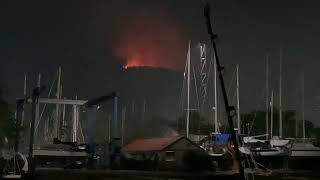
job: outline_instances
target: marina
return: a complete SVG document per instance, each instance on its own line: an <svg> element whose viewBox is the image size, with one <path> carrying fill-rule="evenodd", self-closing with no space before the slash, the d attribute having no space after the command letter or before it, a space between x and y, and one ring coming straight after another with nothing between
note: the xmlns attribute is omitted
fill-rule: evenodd
<svg viewBox="0 0 320 180"><path fill-rule="evenodd" d="M259 66L254 67L254 61L246 63L237 59L244 46L243 40L240 53L233 54L239 47L226 48L225 39L237 39L231 35L226 38L224 33L229 32L231 25L219 27L222 22L234 16L220 16L225 10L219 3L213 8L211 2L202 1L199 5L201 20L196 35L204 34L204 37L197 36L183 37L188 32L179 32L179 23L170 23L175 18L167 18L171 15L159 13L157 9L173 7L148 5L154 12L150 13L143 8L134 8L136 13L116 12L117 8L109 12L117 18L103 17L115 23L122 13L129 19L126 23L120 21L107 28L103 26L96 28L90 20L90 28L98 30L87 37L89 42L95 34L100 41L92 44L106 46L100 31L108 31L115 28L120 35L113 37L109 33L107 39L118 41L106 49L112 49L113 53L94 47L85 49L74 54L66 49L68 58L78 58L80 62L69 65L63 64L35 63L29 72L25 68L17 69L18 73L10 83L18 84L7 99L0 88L0 179L61 179L95 179L99 180L118 179L167 179L185 179L290 180L311 180L320 179L320 129L312 108L318 108L317 104L309 103L318 100L318 96L311 98L310 91L317 89L315 84L311 84L306 69L292 65L292 43L284 42L276 38L277 43L263 42L263 48L249 47L250 51L246 58L251 57L256 61L258 52ZM64 17L75 18L67 13L62 15L61 19L67 22L61 26L68 26L68 19ZM106 12L99 10L87 17L90 19ZM100 63L107 53L108 66ZM89 59L84 53L91 54ZM82 18L74 22L82 22Z"/></svg>

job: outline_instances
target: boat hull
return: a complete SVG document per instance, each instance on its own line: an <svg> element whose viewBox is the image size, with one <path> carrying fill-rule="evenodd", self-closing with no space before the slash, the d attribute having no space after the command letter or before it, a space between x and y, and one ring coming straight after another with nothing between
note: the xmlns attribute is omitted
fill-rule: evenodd
<svg viewBox="0 0 320 180"><path fill-rule="evenodd" d="M292 149L291 152L290 156L293 157L320 157L320 150L313 150L309 149L311 150L303 149Z"/></svg>
<svg viewBox="0 0 320 180"><path fill-rule="evenodd" d="M273 148L269 150L252 150L246 147L240 147L239 150L244 154L249 155L251 154L255 156L280 156L285 155L285 151L281 148Z"/></svg>

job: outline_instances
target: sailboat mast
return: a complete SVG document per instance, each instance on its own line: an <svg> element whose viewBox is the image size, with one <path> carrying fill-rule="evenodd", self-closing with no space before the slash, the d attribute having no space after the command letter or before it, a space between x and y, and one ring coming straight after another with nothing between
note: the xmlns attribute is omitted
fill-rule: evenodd
<svg viewBox="0 0 320 180"><path fill-rule="evenodd" d="M72 106L73 115L72 120L73 120L72 123L72 134L71 141L73 142L77 142L77 106L75 105Z"/></svg>
<svg viewBox="0 0 320 180"><path fill-rule="evenodd" d="M265 116L266 124L266 140L270 139L269 138L269 55L267 52L266 59L266 112Z"/></svg>
<svg viewBox="0 0 320 180"><path fill-rule="evenodd" d="M146 98L144 98L143 103L143 108L142 117L142 121L146 120L145 119L146 107Z"/></svg>
<svg viewBox="0 0 320 180"><path fill-rule="evenodd" d="M218 133L219 131L218 127L217 110L217 69L215 55L214 56L214 100L215 98L214 103L214 121L215 133Z"/></svg>
<svg viewBox="0 0 320 180"><path fill-rule="evenodd" d="M122 138L121 136L122 143L122 146L124 146L125 140L125 126L126 128L125 124L125 120L126 110L126 105L122 110L122 116L121 114L122 119L121 128L121 134Z"/></svg>
<svg viewBox="0 0 320 180"><path fill-rule="evenodd" d="M79 123L79 107L77 105L73 105L72 110L73 108L73 114L72 129L72 136L71 138L72 142L77 142L78 127ZM76 101L78 99L76 95L75 98Z"/></svg>
<svg viewBox="0 0 320 180"><path fill-rule="evenodd" d="M111 121L112 119L111 114L108 114L108 138L109 142L108 140L109 144L111 141L111 128L112 130L111 125Z"/></svg>
<svg viewBox="0 0 320 180"><path fill-rule="evenodd" d="M24 84L23 97L26 98L27 92L27 74L25 74L24 79ZM25 102L23 105L22 112L21 123L20 121L21 125L22 126L23 126L25 118L25 112L24 108L25 106Z"/></svg>
<svg viewBox="0 0 320 180"><path fill-rule="evenodd" d="M306 137L305 136L305 124L304 109L304 72L302 75L302 126L303 130L302 128L303 132L303 139L304 141Z"/></svg>
<svg viewBox="0 0 320 180"><path fill-rule="evenodd" d="M271 108L270 106L271 111L270 120L271 121L270 124L270 136L272 139L273 135L273 89L271 92L271 102L270 104Z"/></svg>
<svg viewBox="0 0 320 180"><path fill-rule="evenodd" d="M235 80L237 80L236 84L237 98L237 122L238 130L238 134L241 134L240 115L240 109L239 94L239 64L237 64L236 67L237 75L237 79Z"/></svg>
<svg viewBox="0 0 320 180"><path fill-rule="evenodd" d="M187 62L187 114L186 131L186 136L189 137L189 128L190 112L190 57L191 59L190 54L190 40L189 43L188 47Z"/></svg>
<svg viewBox="0 0 320 180"><path fill-rule="evenodd" d="M59 125L60 121L59 123L60 118L59 117L60 113L59 108L60 110L60 105L58 104L56 104L55 115L55 125L54 130L55 128L55 134L56 138L59 138ZM61 82L61 67L59 67L58 72L57 90L57 94L56 95L57 99L60 99Z"/></svg>
<svg viewBox="0 0 320 180"><path fill-rule="evenodd" d="M280 72L279 87L279 135L281 139L283 137L282 126L282 47L280 47Z"/></svg>

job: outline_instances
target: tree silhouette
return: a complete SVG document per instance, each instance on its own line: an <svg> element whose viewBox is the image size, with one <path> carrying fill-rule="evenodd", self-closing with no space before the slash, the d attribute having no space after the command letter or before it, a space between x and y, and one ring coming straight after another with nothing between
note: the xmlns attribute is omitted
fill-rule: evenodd
<svg viewBox="0 0 320 180"><path fill-rule="evenodd" d="M2 93L0 89L0 148L4 146L4 141L5 137L7 137L9 131L10 133L11 125L12 125L10 119L11 111L10 113L9 105L2 97Z"/></svg>
<svg viewBox="0 0 320 180"><path fill-rule="evenodd" d="M202 116L201 116L199 112L193 111L191 113L190 111L189 129L189 133L192 134L196 134L207 135L211 133L213 131L214 127L213 125L206 121L206 119ZM186 134L186 119L187 121L186 115L184 115L178 118L177 130L179 133L180 134Z"/></svg>
<svg viewBox="0 0 320 180"><path fill-rule="evenodd" d="M241 114L241 122L244 135L245 134L247 134L248 130L248 126L247 126L249 123L251 128L250 135L258 135L265 134L266 132L265 111L257 110L256 110L249 113L247 113ZM282 112L283 114L283 136L293 138L291 137L302 138L302 120L297 118L297 114L295 110L286 110ZM311 121L305 120L305 124L306 136L308 138L315 138L319 139L320 137L320 127L315 126ZM274 108L273 121L273 135L278 137L279 133L279 110L276 108ZM269 131L271 126L270 121L271 117L269 112ZM298 130L298 134L296 137L296 121L298 123L297 132Z"/></svg>

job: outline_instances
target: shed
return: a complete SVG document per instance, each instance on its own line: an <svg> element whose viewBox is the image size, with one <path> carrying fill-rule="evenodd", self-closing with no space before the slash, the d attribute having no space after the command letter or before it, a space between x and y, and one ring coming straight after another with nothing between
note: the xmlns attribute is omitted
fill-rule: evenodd
<svg viewBox="0 0 320 180"><path fill-rule="evenodd" d="M143 161L146 160L150 160L155 162L159 165L163 167L183 167L183 160L182 160L184 153L188 151L203 152L204 150L199 146L184 136L172 136L170 137L165 137L145 139L138 139L131 142L124 146L123 151L126 154L130 156L134 159Z"/></svg>

